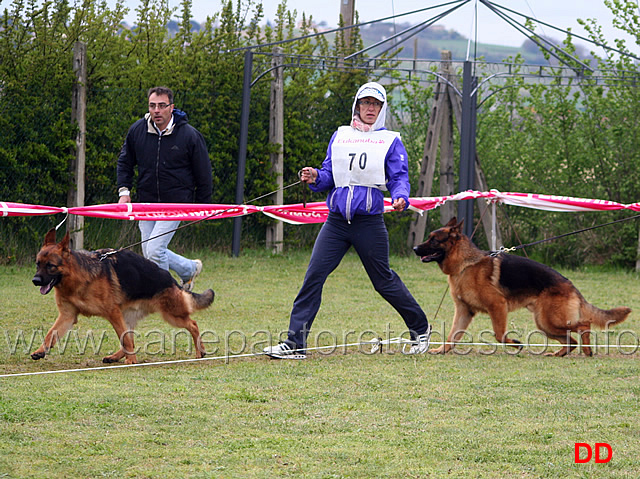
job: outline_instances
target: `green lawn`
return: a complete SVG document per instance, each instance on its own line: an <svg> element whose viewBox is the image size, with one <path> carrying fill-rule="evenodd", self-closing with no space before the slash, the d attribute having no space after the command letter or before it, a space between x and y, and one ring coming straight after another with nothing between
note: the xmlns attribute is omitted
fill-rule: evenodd
<svg viewBox="0 0 640 479"><path fill-rule="evenodd" d="M232 358L261 348L287 328L290 307L304 275L309 253L297 252L274 258L263 252L244 251L239 259L211 254L202 256L205 268L195 288L214 287L218 297L211 308L196 315L212 360L149 366L151 362L193 359L189 337L153 316L142 321L137 333L138 358L146 366L25 376L16 374L102 367L101 358L117 348L115 334L102 318L80 318L76 329L43 360L33 362L29 356L53 322L56 312L53 295L43 297L31 283L34 267L0 267L0 286L3 296L0 318L4 330L0 338L0 471L0 477L20 478L42 475L59 478L265 478L278 477L337 478L640 478L640 378L637 345L640 329L635 313L607 337L601 333L596 336L600 344L609 343L590 359L576 353L566 358L546 358L539 347L527 347L521 352L494 346L468 346L445 356L406 357L395 344L372 356L366 346L313 351L306 361L274 361L261 356ZM349 254L325 286L323 305L312 331L311 346L352 343L375 336L398 336L405 328L397 314L374 292L356 256ZM435 327L434 342L449 328L453 307L448 294L438 308L446 288L445 277L434 264L422 265L417 258L393 257L391 263L424 308ZM626 305L639 312L638 276L629 272L564 271L589 301L600 307ZM574 444L610 443L613 459L606 464L574 464ZM536 344L542 342L527 311L519 311L510 318L511 333ZM472 324L469 339L491 341L489 318L480 315Z"/></svg>

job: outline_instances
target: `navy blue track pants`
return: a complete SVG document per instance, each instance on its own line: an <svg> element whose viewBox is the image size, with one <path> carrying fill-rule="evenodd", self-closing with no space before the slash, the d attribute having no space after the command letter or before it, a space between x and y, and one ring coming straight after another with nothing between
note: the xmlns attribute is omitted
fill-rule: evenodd
<svg viewBox="0 0 640 479"><path fill-rule="evenodd" d="M428 327L427 317L398 275L390 267L388 234L382 215L359 215L354 217L350 223L338 213L331 213L317 236L303 284L294 302L289 324L288 343L294 343L299 348L305 348L308 334L321 304L322 290L327 277L335 270L351 246L354 247L375 289L403 318L412 338L425 332Z"/></svg>

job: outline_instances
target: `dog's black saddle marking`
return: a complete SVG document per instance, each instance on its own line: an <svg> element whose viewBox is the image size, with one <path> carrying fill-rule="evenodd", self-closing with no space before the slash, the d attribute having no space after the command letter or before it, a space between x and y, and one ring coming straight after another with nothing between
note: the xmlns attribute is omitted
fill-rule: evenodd
<svg viewBox="0 0 640 479"><path fill-rule="evenodd" d="M497 256L500 261L500 277L499 282L502 287L515 292L530 292L538 294L544 290L562 283L570 282L569 280L553 269L545 265L521 256L506 254L501 254Z"/></svg>
<svg viewBox="0 0 640 479"><path fill-rule="evenodd" d="M135 253L128 250L124 250L120 251L116 254L108 256L102 262L100 259L108 250L99 250L92 253L92 257L93 261L98 263L109 270L108 274L111 275L111 270L115 273L123 291L130 299L148 299L165 290L177 284L175 280L168 271L161 268L155 263Z"/></svg>

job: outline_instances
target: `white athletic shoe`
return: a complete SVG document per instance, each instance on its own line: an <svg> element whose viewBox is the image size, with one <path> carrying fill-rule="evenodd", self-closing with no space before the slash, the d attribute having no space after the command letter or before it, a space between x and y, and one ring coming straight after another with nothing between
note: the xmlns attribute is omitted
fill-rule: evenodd
<svg viewBox="0 0 640 479"><path fill-rule="evenodd" d="M196 268L194 273L192 277L188 280L182 282L182 288L186 291L190 292L193 291L194 283L197 276L202 272L203 266L202 261L198 259L194 260L196 264Z"/></svg>
<svg viewBox="0 0 640 479"><path fill-rule="evenodd" d="M427 330L424 334L417 337L414 343L406 354L412 355L419 354L423 354L427 352L429 348L429 345L431 333L431 326L430 324Z"/></svg>
<svg viewBox="0 0 640 479"><path fill-rule="evenodd" d="M267 356L278 359L290 359L299 360L306 359L306 353L305 351L292 348L287 342L282 342L275 346L271 346L264 348L264 352Z"/></svg>

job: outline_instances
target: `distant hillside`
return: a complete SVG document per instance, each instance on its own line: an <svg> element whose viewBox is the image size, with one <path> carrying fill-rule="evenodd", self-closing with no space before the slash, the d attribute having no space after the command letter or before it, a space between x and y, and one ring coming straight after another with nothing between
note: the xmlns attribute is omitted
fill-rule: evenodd
<svg viewBox="0 0 640 479"><path fill-rule="evenodd" d="M448 30L441 26L431 26L403 43L401 38L395 40L402 48L399 58L415 58L431 60L440 60L441 50L450 50L454 61L463 61L467 57L468 39L454 30ZM513 47L479 43L476 47L472 43L470 55L492 62L501 62L509 57L515 57L519 52L524 58L526 63L533 64L548 64L536 43L524 37L521 47ZM361 34L365 46L372 45L410 27L409 23L398 24L386 23L377 23L361 27ZM179 30L179 24L174 21L170 21L167 27L171 35L175 35ZM370 57L389 48L390 44L385 44L368 52ZM581 58L588 58L590 52L578 45L576 50ZM200 31L201 26L197 21L192 21L192 31ZM562 43L557 39L547 39L553 43L558 44ZM417 43L417 55L413 52Z"/></svg>
<svg viewBox="0 0 640 479"><path fill-rule="evenodd" d="M439 60L441 50L450 50L454 61L463 61L467 57L468 39L454 30L448 30L441 26L431 26L403 43L401 37L396 41L401 43L402 51L399 56L403 58L414 58ZM536 44L523 36L523 44L519 47L514 47L486 44L470 45L470 55L491 62L500 62L509 57L515 57L519 52L524 58L526 63L535 64L546 64L547 62ZM391 36L408 28L411 24L401 24L381 23L368 25L361 29L361 35L365 45L371 45ZM388 48L391 44L386 44L371 51L369 55L374 55ZM578 45L578 55L583 58L588 57L588 51ZM548 39L555 44L562 43L556 39ZM413 52L417 43L417 55Z"/></svg>

